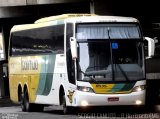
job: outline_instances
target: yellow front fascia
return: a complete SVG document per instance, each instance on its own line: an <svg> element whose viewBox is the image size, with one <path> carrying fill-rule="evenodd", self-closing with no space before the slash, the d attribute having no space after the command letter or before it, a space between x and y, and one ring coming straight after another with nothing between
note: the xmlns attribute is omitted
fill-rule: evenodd
<svg viewBox="0 0 160 119"><path fill-rule="evenodd" d="M93 90L94 88L95 93L107 93L108 91L114 87L114 84L92 84Z"/></svg>
<svg viewBox="0 0 160 119"><path fill-rule="evenodd" d="M112 91L114 88L116 84L91 84L93 89L95 93L100 94L125 94L133 92L131 91L133 90L122 91L118 90L120 91L116 90L118 91Z"/></svg>

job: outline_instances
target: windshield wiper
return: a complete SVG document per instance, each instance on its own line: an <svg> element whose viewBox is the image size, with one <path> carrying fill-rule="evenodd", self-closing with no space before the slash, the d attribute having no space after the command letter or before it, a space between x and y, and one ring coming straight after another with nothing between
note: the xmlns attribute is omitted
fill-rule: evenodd
<svg viewBox="0 0 160 119"><path fill-rule="evenodd" d="M125 72L124 71L119 64L116 64L122 73L124 77L125 77L128 82L129 80L129 79Z"/></svg>
<svg viewBox="0 0 160 119"><path fill-rule="evenodd" d="M86 74L86 73L81 70L79 71L85 75L83 76L88 76L92 81L98 84L100 83L92 77Z"/></svg>

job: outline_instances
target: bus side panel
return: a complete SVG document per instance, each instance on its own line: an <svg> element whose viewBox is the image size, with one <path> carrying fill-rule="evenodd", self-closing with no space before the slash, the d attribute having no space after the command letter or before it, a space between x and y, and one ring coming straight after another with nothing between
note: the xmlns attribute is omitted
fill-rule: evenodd
<svg viewBox="0 0 160 119"><path fill-rule="evenodd" d="M15 102L18 102L18 85L20 84L23 91L24 89L24 84L25 86L26 84L29 95L29 99L30 103L50 104L59 104L59 90L60 86L63 82L65 77L65 64L64 55L63 55L57 54L59 55L53 55L33 56L13 57L10 58L9 67L10 65L9 77L10 75L10 88L11 100Z"/></svg>
<svg viewBox="0 0 160 119"><path fill-rule="evenodd" d="M44 72L43 72L45 75L45 68L46 70L45 65L46 63L45 58L46 56L44 55L42 56L28 56L22 57L21 62L21 75L22 75L26 76L28 80L25 82L24 83L28 85L29 98L30 103L35 103L36 97L36 93L40 79L41 70L44 69Z"/></svg>
<svg viewBox="0 0 160 119"><path fill-rule="evenodd" d="M10 98L13 102L18 103L18 91L17 90L18 88L16 84L16 79L17 79L15 75L9 75L9 84L10 94Z"/></svg>
<svg viewBox="0 0 160 119"><path fill-rule="evenodd" d="M23 86L24 82L27 82L26 77L25 75L21 75L21 57L11 57L9 60L9 85L10 93L10 97L13 102L17 102L18 104L18 87L19 85ZM22 89L24 88L22 87L21 87Z"/></svg>
<svg viewBox="0 0 160 119"><path fill-rule="evenodd" d="M39 84L38 89L36 93L37 97L36 99L36 103L47 104L51 104L51 105L53 104L58 105L59 103L59 91L60 85L64 82L65 76L65 63L64 56L60 54L58 54L54 56L53 55L51 56L47 56L46 58L46 62L47 60L48 64L46 64L47 74L49 73L48 77L46 76L44 80L45 80L45 86L43 86L42 81L39 82ZM39 89L43 87L44 87L43 90ZM52 77L50 73L52 72Z"/></svg>
<svg viewBox="0 0 160 119"><path fill-rule="evenodd" d="M39 75L40 73L42 58L41 56L26 56L22 57L11 57L9 63L9 76L10 92L10 96L12 101L17 102L18 102L18 87L20 84L22 91L24 91L24 87L26 84L29 95L29 101L33 103L35 102L36 96L35 94L39 80L40 75Z"/></svg>

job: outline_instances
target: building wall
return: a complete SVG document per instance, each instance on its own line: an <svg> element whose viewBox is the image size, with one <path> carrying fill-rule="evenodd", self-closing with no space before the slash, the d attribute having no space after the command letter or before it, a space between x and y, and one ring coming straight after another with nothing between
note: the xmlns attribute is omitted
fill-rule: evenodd
<svg viewBox="0 0 160 119"><path fill-rule="evenodd" d="M44 4L54 4L61 3L65 3L78 2L89 1L91 0L0 0L0 7L5 6L22 6L29 5Z"/></svg>
<svg viewBox="0 0 160 119"><path fill-rule="evenodd" d="M26 0L0 0L0 4L1 8L3 6L19 6L26 5Z"/></svg>

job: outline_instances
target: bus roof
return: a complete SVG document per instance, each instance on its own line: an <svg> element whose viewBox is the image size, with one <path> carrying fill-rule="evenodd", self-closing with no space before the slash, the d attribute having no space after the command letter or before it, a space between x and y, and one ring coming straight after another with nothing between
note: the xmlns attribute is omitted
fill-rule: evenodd
<svg viewBox="0 0 160 119"><path fill-rule="evenodd" d="M109 22L138 22L138 20L132 17L128 17L116 16L102 16L94 14L64 14L60 15L54 16L42 18L34 22L36 23L40 23L52 21L59 20L65 20L69 22L69 21L72 22L106 22L104 21Z"/></svg>
<svg viewBox="0 0 160 119"><path fill-rule="evenodd" d="M35 21L35 23L33 24L25 24L12 26L14 27L11 30L11 32L13 32L25 30L37 28L49 26L54 25L60 24L64 24L65 20L67 22L75 23L79 23L88 22L86 23L93 22L138 22L138 20L134 18L130 17L111 16L101 16L93 14L64 14L62 15L54 16L38 19L40 20Z"/></svg>
<svg viewBox="0 0 160 119"><path fill-rule="evenodd" d="M53 16L42 18L36 21L35 22L35 23L39 23L51 21L58 20L63 20L69 18L78 17L91 16L95 16L95 14L63 14L61 15Z"/></svg>
<svg viewBox="0 0 160 119"><path fill-rule="evenodd" d="M73 22L77 23L90 22L132 22L130 23L134 22L132 23L136 22L140 22L138 20L132 17L128 17L116 16L91 16L89 17L83 17L75 18L77 17L73 18L69 18L65 20L68 22L72 22L75 23Z"/></svg>
<svg viewBox="0 0 160 119"><path fill-rule="evenodd" d="M43 27L53 25L60 24L64 24L64 20L68 18L78 17L87 16L93 16L96 14L61 14L63 15L52 16L39 19L38 20L33 23L35 24L28 24L16 25L12 27L11 32L15 32L18 31L31 29Z"/></svg>

